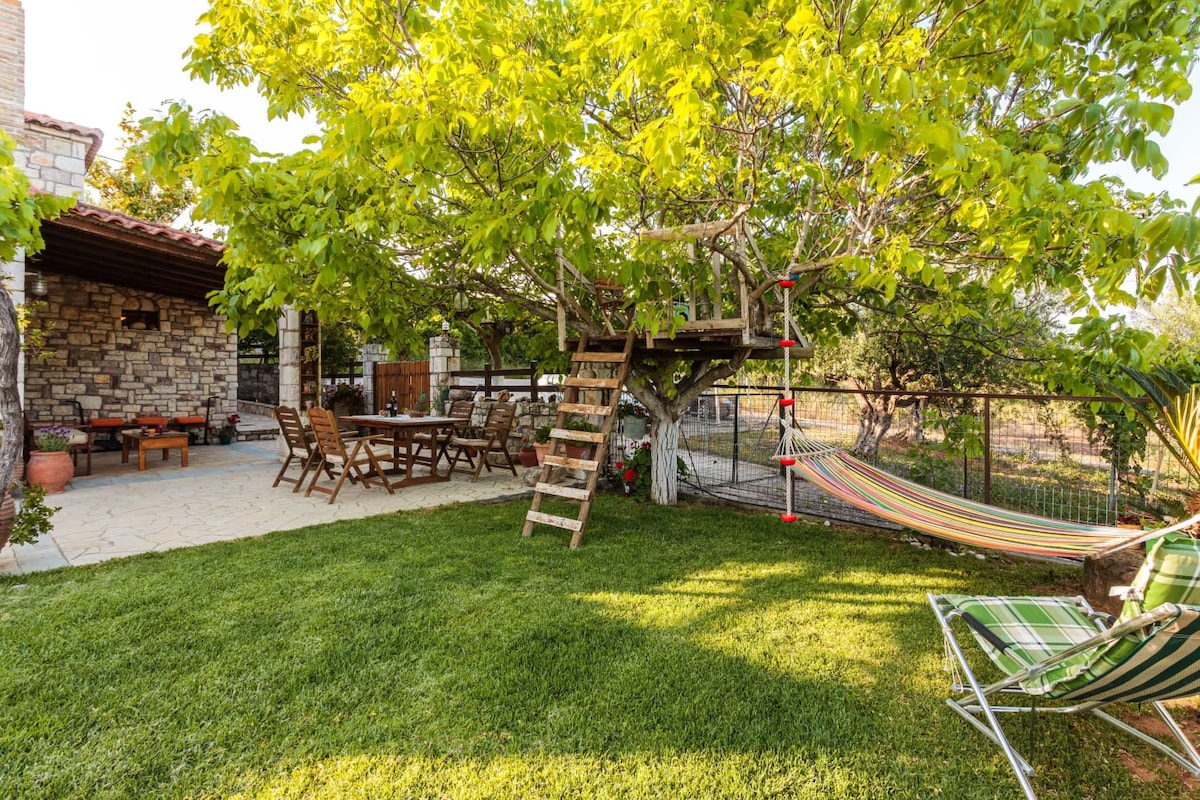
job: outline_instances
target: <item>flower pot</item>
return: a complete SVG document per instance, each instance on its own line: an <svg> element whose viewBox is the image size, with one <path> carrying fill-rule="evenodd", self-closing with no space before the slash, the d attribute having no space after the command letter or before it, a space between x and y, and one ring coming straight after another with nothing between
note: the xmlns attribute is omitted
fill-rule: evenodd
<svg viewBox="0 0 1200 800"><path fill-rule="evenodd" d="M518 453L519 460L522 466L527 468L536 466L540 463L537 452L532 448L527 449L521 449Z"/></svg>
<svg viewBox="0 0 1200 800"><path fill-rule="evenodd" d="M233 432L220 431L218 435L219 443L222 445L229 445L233 443L236 434Z"/></svg>
<svg viewBox="0 0 1200 800"><path fill-rule="evenodd" d="M627 416L623 419L622 424L624 434L628 439L639 440L646 436L648 428L648 420L644 417Z"/></svg>
<svg viewBox="0 0 1200 800"><path fill-rule="evenodd" d="M533 446L536 458L537 465L542 465L546 456L550 449L550 442L544 443L534 443Z"/></svg>
<svg viewBox="0 0 1200 800"><path fill-rule="evenodd" d="M61 493L74 474L74 467L69 451L35 451L30 452L30 458L26 468L26 475L29 482L41 485L47 494Z"/></svg>
<svg viewBox="0 0 1200 800"><path fill-rule="evenodd" d="M590 446L580 446L567 443L565 446L565 454L567 458L579 460L591 460L592 451Z"/></svg>

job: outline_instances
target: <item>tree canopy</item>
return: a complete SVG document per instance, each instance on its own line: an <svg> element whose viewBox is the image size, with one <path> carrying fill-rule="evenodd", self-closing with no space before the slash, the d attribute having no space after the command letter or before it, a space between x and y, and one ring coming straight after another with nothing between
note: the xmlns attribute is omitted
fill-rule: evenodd
<svg viewBox="0 0 1200 800"><path fill-rule="evenodd" d="M1188 97L1197 40L1197 0L784 1L613 0L405 2L317 0L213 0L189 57L191 74L221 86L254 84L277 116L309 115L321 129L304 151L284 155L261 154L228 118L178 105L150 126L149 148L158 177L190 179L200 193L197 215L226 228L230 273L217 304L242 326L270 325L286 303L353 320L369 334L398 342L429 307L449 308L458 287L506 312L555 320L560 311L576 331L602 330L590 288L597 277L621 282L642 326L669 329L676 321L673 303L685 287L714 290L705 249L720 252L767 314L779 307L773 288L780 274L798 275L794 313L817 342L847 330L850 305L868 294L885 304L901 292L924 293L918 313L926 327L985 317L985 299L1052 289L1101 336L1110 304L1157 296L1167 284L1188 292L1194 281L1198 220L1169 197L1137 195L1104 174L1103 164L1121 159L1160 175L1167 166L1152 137L1169 129L1174 104ZM695 394L740 365L700 359L674 364L668 359L633 367L656 425L674 422ZM733 236L665 243L638 236L639 231L729 219Z"/></svg>
<svg viewBox="0 0 1200 800"><path fill-rule="evenodd" d="M119 124L121 134L120 143L122 151L121 161L115 167L102 160L94 161L86 176L86 184L99 195L99 205L144 220L171 225L195 200L195 191L188 181L175 181L167 186L160 185L147 175L143 167L147 134L137 123L133 106L127 102Z"/></svg>

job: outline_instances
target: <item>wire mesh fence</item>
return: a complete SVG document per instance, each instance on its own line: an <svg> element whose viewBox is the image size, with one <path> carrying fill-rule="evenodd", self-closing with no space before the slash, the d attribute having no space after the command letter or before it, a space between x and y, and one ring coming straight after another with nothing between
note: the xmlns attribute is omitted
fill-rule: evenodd
<svg viewBox="0 0 1200 800"><path fill-rule="evenodd" d="M1006 508L1081 523L1112 524L1128 509L1162 501L1182 501L1187 478L1156 441L1148 442L1145 453L1133 456L1130 469L1121 474L1116 466L1129 461L1092 438L1077 407L1087 399L1070 397L932 393L905 395L910 406L898 408L870 463L897 475L941 491ZM690 472L681 489L734 502L777 509L786 507L784 472L773 458L782 428L779 387L730 387L715 389L695 400L682 419L680 453ZM862 407L855 393L840 390L796 389L795 424L811 438L850 449L862 430ZM797 480L794 506L800 514L878 526L881 521ZM618 461L626 450L615 447L611 458Z"/></svg>

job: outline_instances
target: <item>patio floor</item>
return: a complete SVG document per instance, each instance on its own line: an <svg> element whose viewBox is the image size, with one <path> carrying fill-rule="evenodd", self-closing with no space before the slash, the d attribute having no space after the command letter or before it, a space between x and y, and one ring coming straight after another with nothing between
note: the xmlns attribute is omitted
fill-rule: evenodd
<svg viewBox="0 0 1200 800"><path fill-rule="evenodd" d="M88 564L125 556L294 529L320 523L462 502L491 501L530 494L530 489L506 470L485 471L474 485L468 475L456 474L451 482L403 487L390 496L380 485L367 490L347 482L332 505L324 495L293 494L291 483L270 488L281 463L276 439L189 447L189 467L181 468L177 449L163 462L158 452L149 452L146 471L138 473L136 457L122 465L120 451L93 453L92 475L74 477L65 492L47 497L48 504L62 508L53 516L54 530L35 544L0 550L0 574L18 574Z"/></svg>

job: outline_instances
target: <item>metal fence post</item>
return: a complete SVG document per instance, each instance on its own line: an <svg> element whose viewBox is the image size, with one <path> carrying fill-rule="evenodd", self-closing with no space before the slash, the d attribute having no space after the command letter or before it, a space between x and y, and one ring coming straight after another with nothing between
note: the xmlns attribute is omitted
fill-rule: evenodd
<svg viewBox="0 0 1200 800"><path fill-rule="evenodd" d="M990 413L990 397L984 397L983 410L983 456L984 460L983 469L983 502L989 505L991 501L991 436Z"/></svg>
<svg viewBox="0 0 1200 800"><path fill-rule="evenodd" d="M734 428L733 433L732 458L732 479L735 483L738 479L739 449L739 411L741 394L734 394L733 421Z"/></svg>

